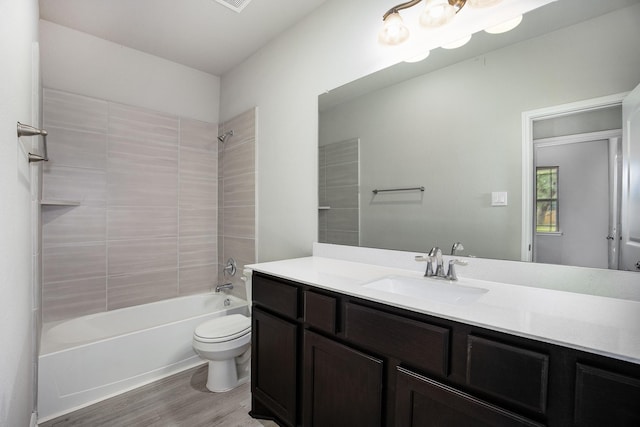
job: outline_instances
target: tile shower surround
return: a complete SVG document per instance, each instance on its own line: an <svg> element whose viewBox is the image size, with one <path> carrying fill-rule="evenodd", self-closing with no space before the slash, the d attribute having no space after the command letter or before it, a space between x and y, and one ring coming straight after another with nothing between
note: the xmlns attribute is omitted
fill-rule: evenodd
<svg viewBox="0 0 640 427"><path fill-rule="evenodd" d="M44 89L44 127L49 131L48 144L50 161L44 167L43 200L69 200L81 202L79 206L43 206L43 321L50 321L150 302L183 295L209 291L218 276L218 244L219 186L217 125L53 90Z"/></svg>
<svg viewBox="0 0 640 427"><path fill-rule="evenodd" d="M352 139L319 147L319 206L329 206L330 210L319 210L319 242L359 246L359 139Z"/></svg>
<svg viewBox="0 0 640 427"><path fill-rule="evenodd" d="M219 213L218 234L219 238L218 245L220 263L218 271L220 283L232 282L235 286L231 293L242 298L246 298L246 294L244 284L241 279L244 265L256 263L255 242L255 182L256 178L255 157L256 109L251 109L228 121L221 123L218 130L220 135L230 130L234 130L234 135L228 138L224 144L219 144L218 151L219 167L218 165L219 194L218 204L221 208ZM223 269L226 262L231 256L236 260L238 270L234 278L224 275Z"/></svg>

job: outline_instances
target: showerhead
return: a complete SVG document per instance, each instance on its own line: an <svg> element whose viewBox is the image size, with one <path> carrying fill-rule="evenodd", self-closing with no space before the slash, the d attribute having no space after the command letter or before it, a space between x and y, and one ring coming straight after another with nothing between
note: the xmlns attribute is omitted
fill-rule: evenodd
<svg viewBox="0 0 640 427"><path fill-rule="evenodd" d="M232 130L230 130L221 135L220 135L217 137L220 142L224 143L229 137L234 135L234 131Z"/></svg>

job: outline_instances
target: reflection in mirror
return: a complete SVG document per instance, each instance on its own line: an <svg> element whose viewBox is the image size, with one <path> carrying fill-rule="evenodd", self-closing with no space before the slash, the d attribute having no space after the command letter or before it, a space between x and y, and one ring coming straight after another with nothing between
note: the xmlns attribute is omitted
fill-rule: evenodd
<svg viewBox="0 0 640 427"><path fill-rule="evenodd" d="M521 25L510 33L500 35L476 34L468 45L454 51L435 50L423 63L397 65L321 95L319 99L319 146L356 139L360 140L359 195L336 202L359 207L359 244L363 246L424 252L435 246L449 249L454 242L461 241L465 249L459 254L510 260L522 260L523 224L523 186L522 179L523 139L522 118L524 112L631 91L640 81L640 3L636 0L589 1L579 0L562 0L527 13ZM534 128L544 138L554 137L582 126L570 119L537 124ZM612 127L604 111L585 121L596 128L583 131L592 132L622 128L619 113ZM400 188L425 186L425 192L405 191L373 194L375 188ZM331 243L352 244L334 228L333 241L326 232L319 240ZM332 209L320 214L321 221L334 222ZM591 188L584 181L581 188L566 191L586 194ZM544 262L573 263L556 259L545 259ZM499 196L496 204L492 197L495 192Z"/></svg>

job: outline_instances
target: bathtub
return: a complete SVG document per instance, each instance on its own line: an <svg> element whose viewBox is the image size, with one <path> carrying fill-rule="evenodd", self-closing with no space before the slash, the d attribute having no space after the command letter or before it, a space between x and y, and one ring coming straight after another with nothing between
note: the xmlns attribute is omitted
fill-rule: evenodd
<svg viewBox="0 0 640 427"><path fill-rule="evenodd" d="M229 314L248 314L247 301L229 295L211 293L183 297L89 315L59 322L46 323L43 327L39 359L38 388L38 407L39 423L170 375L206 363L192 350L192 338L195 327L205 320ZM225 306L226 298L229 305Z"/></svg>

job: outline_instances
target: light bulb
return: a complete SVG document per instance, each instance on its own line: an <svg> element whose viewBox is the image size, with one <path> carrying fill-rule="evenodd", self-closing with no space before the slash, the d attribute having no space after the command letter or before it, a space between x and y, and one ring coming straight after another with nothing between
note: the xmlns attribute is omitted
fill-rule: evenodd
<svg viewBox="0 0 640 427"><path fill-rule="evenodd" d="M456 13L456 8L449 4L448 0L427 0L426 7L420 16L420 24L427 27L438 27L446 24L452 20Z"/></svg>
<svg viewBox="0 0 640 427"><path fill-rule="evenodd" d="M444 44L440 47L447 49L455 49L465 45L466 44L470 41L471 37L471 35L469 35L454 41L450 43Z"/></svg>
<svg viewBox="0 0 640 427"><path fill-rule="evenodd" d="M499 24L485 29L485 32L492 34L497 34L504 33L513 29L518 26L521 22L524 16L520 15L519 16L503 22Z"/></svg>
<svg viewBox="0 0 640 427"><path fill-rule="evenodd" d="M384 20L383 26L378 35L379 42L388 45L396 45L401 43L408 39L409 35L409 30L404 24L402 19L398 12L394 12L387 16Z"/></svg>

